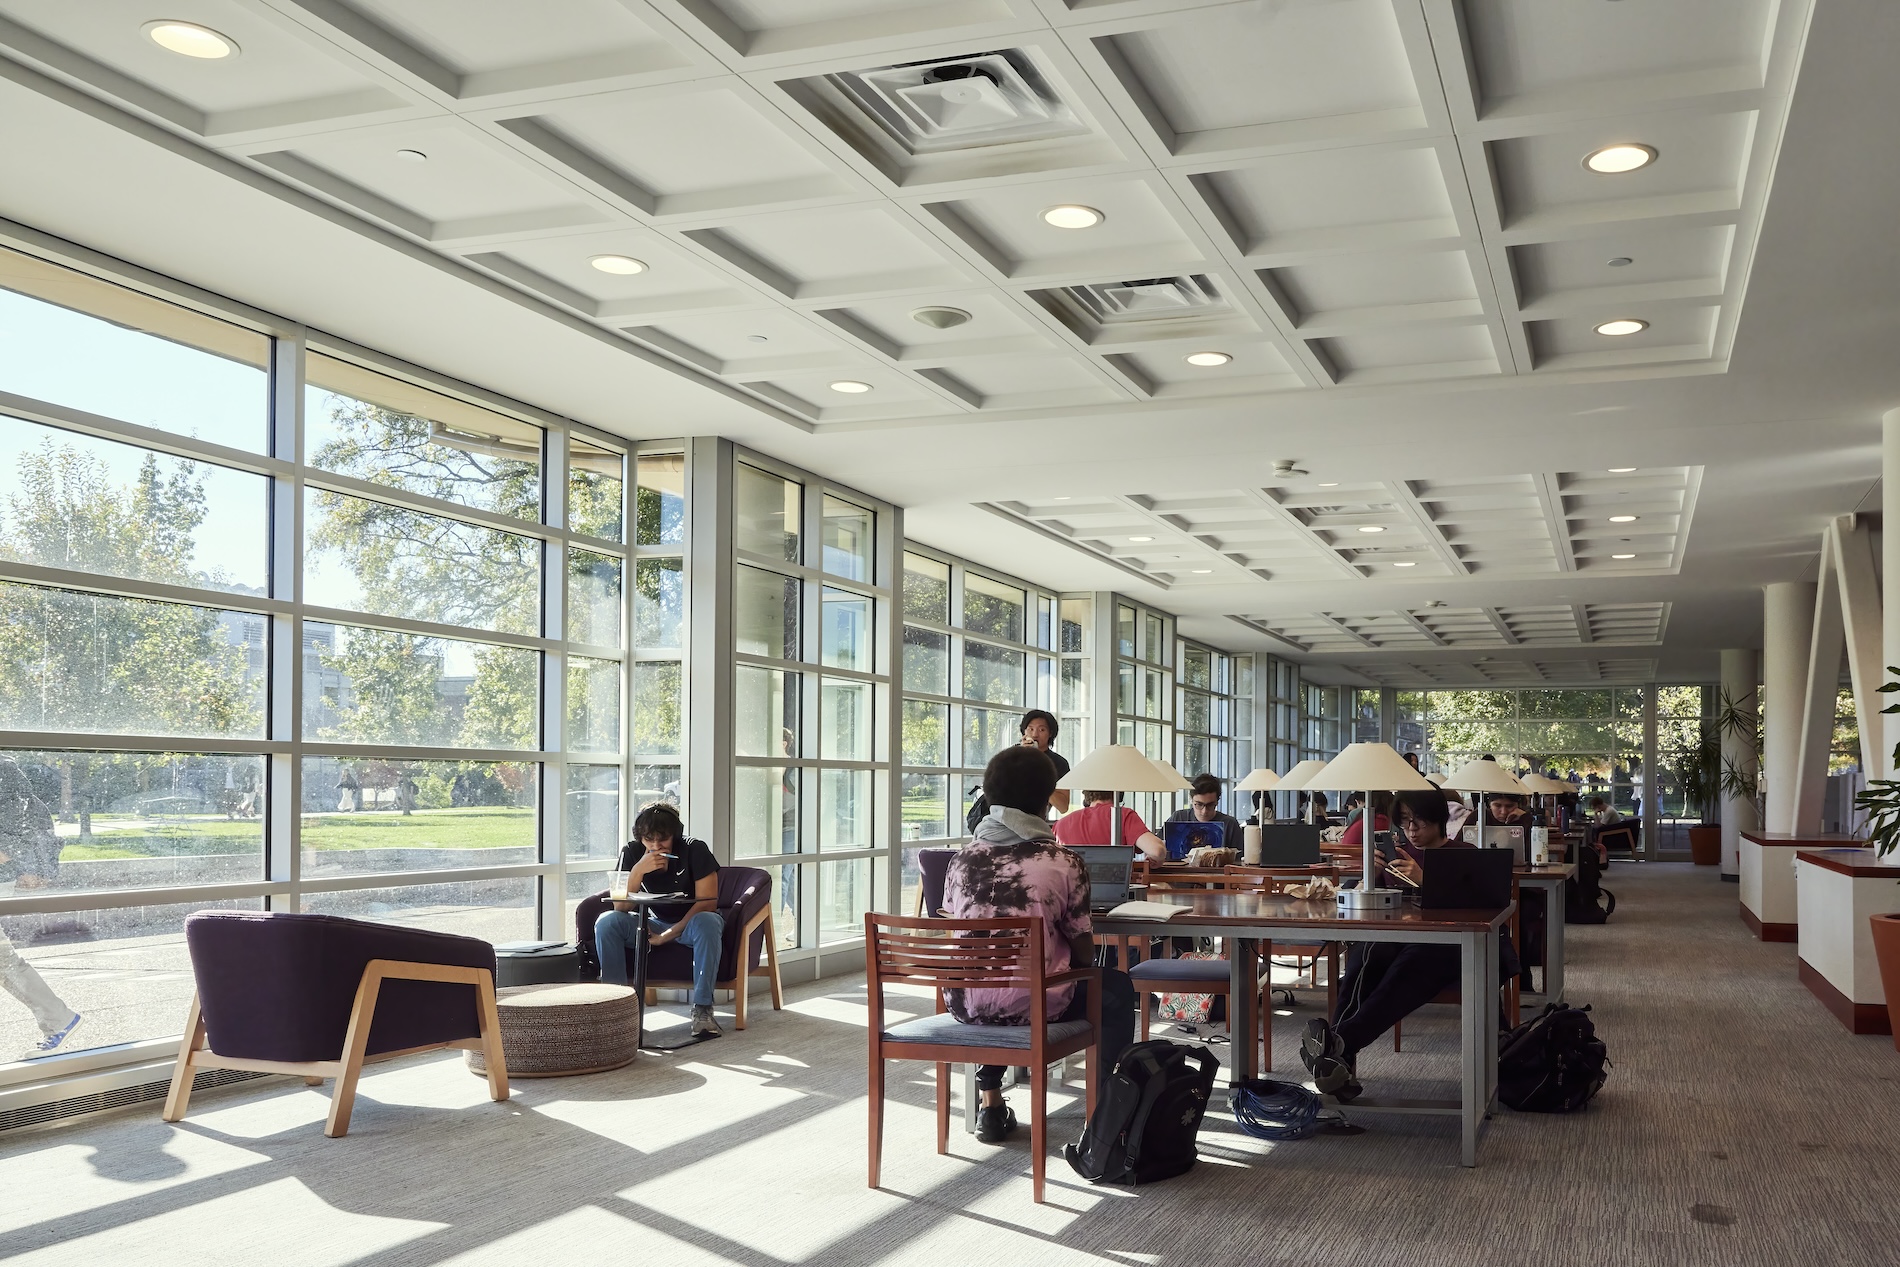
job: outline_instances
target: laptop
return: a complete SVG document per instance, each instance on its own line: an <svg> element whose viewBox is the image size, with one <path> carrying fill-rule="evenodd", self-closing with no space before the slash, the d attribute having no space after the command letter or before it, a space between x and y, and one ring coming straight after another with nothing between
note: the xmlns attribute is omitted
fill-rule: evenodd
<svg viewBox="0 0 1900 1267"><path fill-rule="evenodd" d="M1105 912L1129 900L1135 851L1131 846L1070 846L1071 851L1080 856L1087 870L1090 883L1090 909L1093 914Z"/></svg>
<svg viewBox="0 0 1900 1267"><path fill-rule="evenodd" d="M1494 910L1507 906L1511 900L1513 859L1508 850L1451 847L1418 851L1422 877L1419 896L1421 908L1429 909Z"/></svg>
<svg viewBox="0 0 1900 1267"><path fill-rule="evenodd" d="M1169 821L1164 824L1164 840L1170 861L1183 861L1191 849L1206 847L1218 848L1226 846L1226 824L1219 822L1204 823L1197 821Z"/></svg>
<svg viewBox="0 0 1900 1267"><path fill-rule="evenodd" d="M1263 824L1260 863L1265 866L1310 866L1322 861L1322 830L1314 824Z"/></svg>
<svg viewBox="0 0 1900 1267"><path fill-rule="evenodd" d="M1528 832L1524 826L1489 826L1483 829L1482 846L1488 849L1507 849L1512 851L1518 865L1528 865Z"/></svg>

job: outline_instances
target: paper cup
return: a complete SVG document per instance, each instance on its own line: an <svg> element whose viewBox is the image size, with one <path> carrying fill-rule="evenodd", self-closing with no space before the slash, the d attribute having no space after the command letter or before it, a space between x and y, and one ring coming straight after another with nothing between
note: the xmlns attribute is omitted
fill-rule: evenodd
<svg viewBox="0 0 1900 1267"><path fill-rule="evenodd" d="M1263 829L1255 824L1243 827L1243 862L1248 865L1256 865L1260 863L1263 850Z"/></svg>
<svg viewBox="0 0 1900 1267"><path fill-rule="evenodd" d="M616 899L625 899L628 894L630 872L624 871L615 871L610 873L610 897Z"/></svg>

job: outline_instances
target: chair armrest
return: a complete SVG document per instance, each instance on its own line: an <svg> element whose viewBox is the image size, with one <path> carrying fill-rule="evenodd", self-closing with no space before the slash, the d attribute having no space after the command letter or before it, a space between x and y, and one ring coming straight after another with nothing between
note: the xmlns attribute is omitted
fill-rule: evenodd
<svg viewBox="0 0 1900 1267"><path fill-rule="evenodd" d="M1102 969L1097 966L1081 969L1073 969L1051 976L1046 976L1043 983L1045 991L1055 986L1075 982L1100 981Z"/></svg>

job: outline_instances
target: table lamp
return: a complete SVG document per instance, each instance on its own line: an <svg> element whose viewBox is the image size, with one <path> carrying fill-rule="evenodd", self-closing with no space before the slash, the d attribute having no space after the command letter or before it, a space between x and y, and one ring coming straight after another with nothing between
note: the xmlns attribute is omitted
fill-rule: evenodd
<svg viewBox="0 0 1900 1267"><path fill-rule="evenodd" d="M1261 792L1273 790L1281 783L1281 776L1269 767L1262 767L1254 770L1244 779L1236 785L1237 790L1249 792Z"/></svg>
<svg viewBox="0 0 1900 1267"><path fill-rule="evenodd" d="M1449 790L1480 793L1478 826L1480 843L1485 822L1486 797L1491 794L1526 795L1530 789L1496 761L1478 759L1469 762L1447 777L1442 786Z"/></svg>
<svg viewBox="0 0 1900 1267"><path fill-rule="evenodd" d="M1337 903L1343 909L1376 909L1397 907L1402 897L1400 890L1372 887L1377 874L1373 855L1376 824L1372 794L1373 790L1434 790L1433 785L1388 744L1376 742L1354 742L1307 780L1308 787L1324 790L1366 792L1362 816L1362 869L1359 887L1338 892Z"/></svg>
<svg viewBox="0 0 1900 1267"><path fill-rule="evenodd" d="M1326 762L1315 757L1301 761L1279 779L1275 790L1303 790L1309 787L1307 780L1326 766ZM1309 796L1307 810L1307 820L1309 824L1313 821L1315 807Z"/></svg>
<svg viewBox="0 0 1900 1267"><path fill-rule="evenodd" d="M1089 791L1130 792L1176 792L1183 784L1180 775L1169 767L1164 775L1160 763L1145 756L1133 746L1116 744L1098 747L1078 762L1057 783L1057 789ZM1123 845L1119 796L1111 799L1109 845Z"/></svg>

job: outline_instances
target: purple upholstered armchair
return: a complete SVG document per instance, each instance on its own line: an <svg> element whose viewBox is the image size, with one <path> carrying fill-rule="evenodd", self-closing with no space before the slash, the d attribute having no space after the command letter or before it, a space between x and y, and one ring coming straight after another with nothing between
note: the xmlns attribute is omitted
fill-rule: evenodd
<svg viewBox="0 0 1900 1267"><path fill-rule="evenodd" d="M325 1134L340 1138L348 1129L357 1081L364 1064L426 1050L469 1047L483 1051L494 1101L510 1095L495 1006L493 946L478 939L316 914L211 911L192 914L184 925L196 987L163 1116L167 1122L183 1119L197 1068L228 1068L303 1075L308 1083L337 1079Z"/></svg>
<svg viewBox="0 0 1900 1267"><path fill-rule="evenodd" d="M770 873L762 869L724 866L718 872L717 912L723 919L723 944L715 988L733 991L736 1029L747 1028L747 986L751 977L767 977L774 1010L782 1010L783 1000L777 960ZM648 984L650 988L691 986L692 974L691 949L676 942L651 948L648 964ZM581 900L576 909L576 939L584 963L599 965L593 925L612 905L605 891ZM632 980L633 950L627 950L628 975Z"/></svg>

